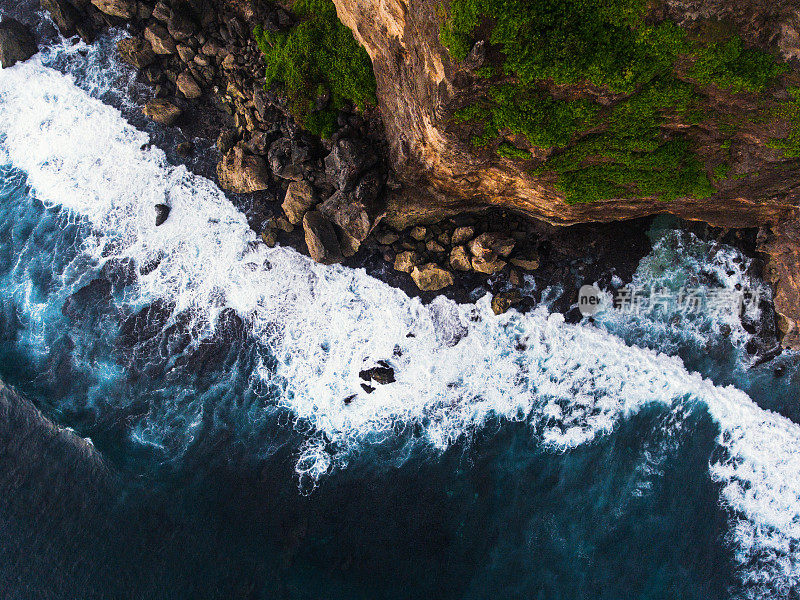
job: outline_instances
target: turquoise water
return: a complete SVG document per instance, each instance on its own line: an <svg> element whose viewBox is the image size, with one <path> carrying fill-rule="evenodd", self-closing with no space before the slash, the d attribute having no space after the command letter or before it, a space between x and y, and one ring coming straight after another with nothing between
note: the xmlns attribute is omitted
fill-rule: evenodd
<svg viewBox="0 0 800 600"><path fill-rule="evenodd" d="M720 317L679 323L660 317L620 320L613 312L576 326L545 310L494 317L486 299L463 306L442 298L427 307L357 270L316 265L288 248L266 249L215 184L174 165L112 106L125 102L112 86L124 79L102 45L89 48L62 47L0 75L0 377L34 402L49 418L90 441L103 467L45 443L38 423L3 422L4 455L0 467L0 582L9 598L377 598L797 598L800 579L800 429L792 420L797 387L796 355L780 358L786 371L776 378L773 365L748 368L746 331ZM737 251L722 247L717 254L688 234L664 231L636 276L647 281L706 273L705 280L728 287L745 280L747 268L725 268ZM359 370L388 360L398 380L367 395L360 389ZM156 229L153 205L166 201L173 208L168 222Z"/></svg>

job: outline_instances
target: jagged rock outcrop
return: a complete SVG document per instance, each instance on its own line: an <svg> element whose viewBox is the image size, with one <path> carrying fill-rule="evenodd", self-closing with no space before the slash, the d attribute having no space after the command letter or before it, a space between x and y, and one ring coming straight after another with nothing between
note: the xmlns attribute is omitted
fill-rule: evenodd
<svg viewBox="0 0 800 600"><path fill-rule="evenodd" d="M5 68L12 66L17 62L24 61L34 55L37 51L37 47L35 39L29 28L18 21L14 19L5 17L0 24L0 67Z"/></svg>

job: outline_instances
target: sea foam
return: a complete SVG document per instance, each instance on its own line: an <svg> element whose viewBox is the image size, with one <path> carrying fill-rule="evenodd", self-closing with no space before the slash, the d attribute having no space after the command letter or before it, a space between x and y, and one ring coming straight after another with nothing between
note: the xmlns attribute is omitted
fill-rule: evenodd
<svg viewBox="0 0 800 600"><path fill-rule="evenodd" d="M48 205L60 205L88 224L94 234L86 238L81 252L99 265L112 258L129 258L141 265L162 256L158 266L139 277L133 301L143 304L164 298L212 323L223 309L234 309L254 336L269 349L275 364L262 364L252 375L280 388L280 404L290 409L298 427L308 432L308 440L296 465L299 473L314 480L347 461L350 451L415 425L429 444L442 449L496 417L531 422L531 431L556 452L587 443L648 403L663 403L676 409L687 402L703 402L719 425L720 459L710 465L711 476L721 484L721 500L731 511L731 541L737 549L744 589L748 597L788 597L800 581L800 427L785 418L759 408L746 394L732 387L722 388L687 370L679 359L625 344L621 339L587 325L570 325L542 308L525 315L512 312L495 317L486 298L473 305L458 305L442 297L427 306L359 270L318 265L288 247L266 248L215 184L168 162L163 154L113 109L78 88L71 77L46 67L36 58L0 72L0 158L25 172L37 198ZM365 394L358 372L379 362L386 361L395 369L396 381ZM166 224L155 227L154 205L166 202L172 209Z"/></svg>

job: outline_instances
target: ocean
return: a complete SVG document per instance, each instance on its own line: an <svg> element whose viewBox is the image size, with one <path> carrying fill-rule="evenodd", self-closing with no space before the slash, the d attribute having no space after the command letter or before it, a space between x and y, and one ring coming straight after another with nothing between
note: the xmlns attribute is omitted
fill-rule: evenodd
<svg viewBox="0 0 800 600"><path fill-rule="evenodd" d="M714 312L689 317L667 312L625 316L612 308L574 325L543 305L528 313L493 314L489 296L464 305L441 297L427 305L357 269L319 265L288 247L266 248L222 191L151 142L166 135L136 117L134 75L113 60L113 35L91 45L57 40L31 60L0 72L0 378L21 395L6 395L0 457L0 588L3 598L530 598L553 599L800 598L800 361L791 353L755 367L745 349L752 336L737 318ZM769 290L751 276L750 260L734 248L708 242L665 221L652 229L653 251L639 264L634 283L680 289L688 283L709 288ZM366 393L358 373L384 362L394 369L396 381ZM155 227L155 204L172 207L166 224Z"/></svg>

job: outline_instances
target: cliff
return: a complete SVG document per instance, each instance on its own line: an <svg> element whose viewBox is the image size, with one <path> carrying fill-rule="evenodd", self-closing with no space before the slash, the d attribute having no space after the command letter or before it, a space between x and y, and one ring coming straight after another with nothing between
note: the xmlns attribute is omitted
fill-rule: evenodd
<svg viewBox="0 0 800 600"><path fill-rule="evenodd" d="M334 0L340 19L349 26L372 59L377 85L377 96L391 148L391 162L405 188L389 198L389 220L399 224L436 219L450 212L481 206L500 206L559 226L595 220L605 222L664 212L722 227L762 227L776 293L776 304L786 343L797 346L798 284L792 270L800 243L796 223L800 198L797 151L789 149L800 125L797 86L800 81L800 11L793 2L752 0L735 3L707 0L650 2L640 31L659 32L672 23L680 27L683 45L658 81L669 78L668 91L688 89L697 110L693 115L668 113L655 128L656 152L676 140L690 147L696 166L691 185L677 188L669 200L655 194L649 181L604 187L590 202L579 193L585 188L589 197L597 188L575 186L581 175L575 164L565 169L563 156L578 155L588 178L605 176L597 167L614 162L615 176L626 167L623 160L603 157L602 140L611 140L615 114L643 95L651 81L643 78L626 89L566 77L551 65L525 65L498 41L503 14L479 14L494 7L492 2L453 0ZM498 89L523 89L505 108L525 112L530 94L542 92L567 107L583 101L597 105L600 117L570 131L549 148L531 143L538 132L529 127L529 136L520 135L526 124L510 118L508 124L494 122L488 137L486 121L501 112ZM528 19L529 30L537 26L535 10L526 4L499 4L495 10L519 10L507 19L511 24ZM665 169L663 186L685 176L682 162L674 174ZM735 59L719 58L718 49L739 45ZM526 68L549 78L521 81ZM659 162L648 163L641 153L634 159L657 171ZM562 33L553 25L542 39ZM571 2L552 2L552 12ZM530 35L518 26L515 36ZM563 52L554 61L570 59ZM594 150L580 150L594 142Z"/></svg>

